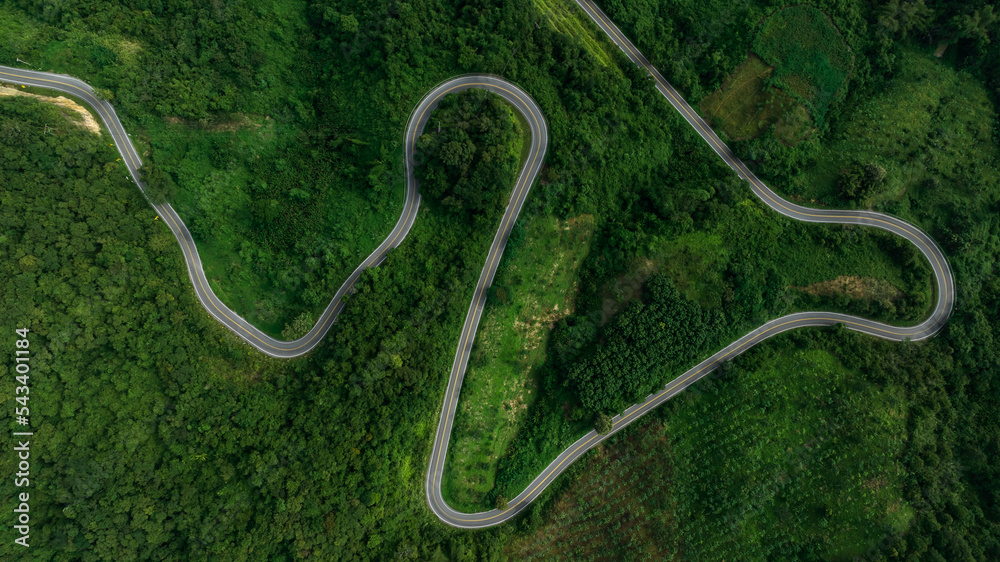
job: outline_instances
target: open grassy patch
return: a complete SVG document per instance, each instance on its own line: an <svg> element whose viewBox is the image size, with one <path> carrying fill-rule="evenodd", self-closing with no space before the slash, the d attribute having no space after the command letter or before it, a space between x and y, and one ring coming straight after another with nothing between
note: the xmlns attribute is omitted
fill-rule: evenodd
<svg viewBox="0 0 1000 562"><path fill-rule="evenodd" d="M68 121L86 129L95 134L101 134L101 128L92 113L72 99L61 96L46 96L27 92L25 88L19 88L13 85L9 87L4 86L0 82L0 98L12 96L26 96L64 108L63 114ZM50 124L44 124L43 135L47 132Z"/></svg>
<svg viewBox="0 0 1000 562"><path fill-rule="evenodd" d="M885 92L860 102L834 130L814 161L803 167L803 172L792 179L788 190L831 205L843 205L837 185L842 171L857 163L876 163L886 170L885 189L860 204L921 221L924 229L935 223L947 223L953 219L956 206L962 207L988 193L987 186L1000 185L1000 175L995 164L1000 152L991 135L996 112L986 90L977 80L926 53L904 49L896 73Z"/></svg>
<svg viewBox="0 0 1000 562"><path fill-rule="evenodd" d="M781 88L806 103L814 121L821 125L830 103L840 95L853 68L854 55L828 17L820 9L807 5L797 5L778 10L763 22L753 41L752 50L768 64L775 68L774 81Z"/></svg>
<svg viewBox="0 0 1000 562"><path fill-rule="evenodd" d="M576 38L585 49L599 61L601 65L606 67L611 64L611 57L597 38L582 22L588 18L580 11L571 11L574 3L568 0L533 0L535 5L545 17L549 25L558 32Z"/></svg>
<svg viewBox="0 0 1000 562"><path fill-rule="evenodd" d="M573 312L576 290L576 273L587 253L594 226L594 218L588 214L562 221L552 216L535 216L526 221L523 246L509 248L513 255L505 262L495 279L490 300L481 321L464 381L449 450L443 486L446 499L456 508L482 509L486 503L485 495L493 489L497 462L512 440L528 409L538 396L538 382L534 371L544 363L549 332L555 322Z"/></svg>
<svg viewBox="0 0 1000 562"><path fill-rule="evenodd" d="M933 300L934 291L928 266L909 244L882 231L851 226L807 224L783 219L754 199L746 199L735 206L735 212L711 229L694 231L672 238L654 237L645 253L633 261L627 270L605 286L602 293L601 324L605 324L632 301L641 298L643 285L655 273L665 273L685 296L708 308L727 307L738 301L754 310L741 328L748 329L786 313L808 310L826 310L851 313L894 323L914 323L922 319ZM845 285L832 280L861 279L862 283Z"/></svg>
<svg viewBox="0 0 1000 562"><path fill-rule="evenodd" d="M854 314L896 324L913 324L925 318L933 301L934 287L929 266L914 246L901 238L876 229L846 225L824 225L803 223L779 217L755 198L742 201L732 219L723 224L720 231L725 239L736 240L726 271L730 277L736 276L732 293L723 294L724 306L740 301L759 313L750 314L748 328L786 313L808 310L824 310ZM836 297L805 294L789 286L805 286L834 279L840 276L868 277L896 288L902 295L890 302L843 294ZM762 262L755 263L745 258L755 254ZM757 283L746 283L755 276L759 276Z"/></svg>
<svg viewBox="0 0 1000 562"><path fill-rule="evenodd" d="M676 469L676 493L685 557L699 559L847 558L863 554L885 535L905 532L915 512L901 494L906 475L900 462L907 438L907 402L904 388L892 385L876 386L860 373L845 367L829 352L792 347L784 337L738 359L734 368L720 378L705 380L673 401L668 430Z"/></svg>
<svg viewBox="0 0 1000 562"><path fill-rule="evenodd" d="M618 277L606 287L602 296L601 325L605 324L634 299L641 297L642 287L651 275L657 272L663 272L670 276L678 290L704 306L720 306L724 285L722 277L728 259L729 247L718 233L701 230L666 239L657 238L652 241L648 255L635 261L629 271Z"/></svg>
<svg viewBox="0 0 1000 562"><path fill-rule="evenodd" d="M752 44L752 53L731 74L720 88L702 100L700 107L707 117L732 140L753 139L768 129L784 144L793 145L809 136L817 126L821 126L830 103L840 95L853 67L853 54L827 16L814 7L803 5L780 9L763 21Z"/></svg>
<svg viewBox="0 0 1000 562"><path fill-rule="evenodd" d="M703 99L700 106L711 121L722 129L731 140L742 140L755 137L779 121L784 132L791 137L804 135L802 128L807 124L800 124L792 118L800 114L794 110L799 106L795 100L783 92L768 86L768 79L773 73L773 69L752 53L745 61L737 67L720 89Z"/></svg>

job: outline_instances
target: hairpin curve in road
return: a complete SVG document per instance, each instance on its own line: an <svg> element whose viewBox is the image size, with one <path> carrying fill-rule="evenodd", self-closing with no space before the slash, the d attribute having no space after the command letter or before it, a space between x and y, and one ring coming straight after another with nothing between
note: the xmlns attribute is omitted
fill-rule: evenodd
<svg viewBox="0 0 1000 562"><path fill-rule="evenodd" d="M452 367L431 452L425 487L429 507L444 523L461 528L487 528L515 517L540 495L555 478L590 449L714 370L719 365L769 337L800 327L841 324L853 330L896 341L917 340L932 336L945 325L953 307L955 294L952 272L944 255L931 238L916 227L897 218L874 212L811 209L788 202L769 189L742 163L678 93L591 0L576 0L578 5L631 60L650 74L658 90L716 153L743 179L766 205L785 216L807 222L854 224L876 227L906 238L919 249L933 268L937 289L936 305L928 318L917 326L897 327L849 315L824 312L799 312L767 322L706 359L639 403L613 418L613 430L606 436L591 430L553 460L518 496L509 501L507 509L468 514L456 511L446 504L441 492L445 461L460 390L485 300L512 227L543 162L548 143L548 130L540 108L523 90L501 78L487 75L459 76L437 86L421 100L411 115L405 132L406 190L402 214L387 238L349 276L311 330L301 338L286 342L265 335L224 305L210 290L191 234L169 204L152 204L178 238L198 300L212 316L260 351L274 357L289 358L307 353L323 338L344 305L343 298L366 268L379 265L390 250L402 243L413 224L420 201L414 170L414 146L432 111L444 95L477 87L501 96L525 117L531 131L531 147L491 246L464 323ZM0 81L56 90L78 97L93 108L104 122L134 181L145 192L138 176L140 159L110 104L98 97L90 86L72 77L0 66Z"/></svg>

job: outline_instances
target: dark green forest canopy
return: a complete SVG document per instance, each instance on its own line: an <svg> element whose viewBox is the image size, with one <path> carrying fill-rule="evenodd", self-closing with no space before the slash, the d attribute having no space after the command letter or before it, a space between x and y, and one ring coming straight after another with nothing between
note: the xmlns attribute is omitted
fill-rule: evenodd
<svg viewBox="0 0 1000 562"><path fill-rule="evenodd" d="M725 317L719 309L705 310L683 297L666 277L657 274L646 283L643 302L635 301L614 319L612 325L604 331L605 344L600 346L594 355L573 365L567 376L567 382L579 388L581 402L588 410L607 413L617 413L636 403L663 383L661 373L679 373L687 358L703 356L710 348L707 344L718 339Z"/></svg>
<svg viewBox="0 0 1000 562"><path fill-rule="evenodd" d="M521 146L530 142L526 131L522 131L512 109L496 95L481 90L473 89L465 92L445 96L429 117L424 132L416 143L420 192L446 208L460 220L470 220L478 215L494 216L502 210L507 200L521 162Z"/></svg>
<svg viewBox="0 0 1000 562"><path fill-rule="evenodd" d="M38 135L55 116L36 104L3 100L0 136L19 127L29 135L2 139L3 287L0 330L31 323L36 375L39 468L38 549L49 548L53 558L284 559L491 558L508 537L538 522L558 490L550 491L521 522L477 535L456 532L437 523L425 507L423 469L458 331L495 225L466 230L428 204L407 242L407 252L393 252L382 267L366 274L326 344L308 357L285 364L263 360L205 315L190 291L176 243L121 172L108 144L70 133ZM322 153L327 143L350 136L361 187L378 164L393 168L410 107L436 82L460 72L500 72L532 93L549 121L552 148L542 182L525 211L569 216L592 211L602 226L580 283L591 291L622 272L651 236L693 231L741 197L724 181L706 191L705 179L716 179L698 139L687 131L631 64L604 68L571 38L533 24L539 16L531 2L473 3L418 1L389 3L278 4L292 14L278 31L253 3L230 5L123 2L55 6L44 2L17 2L40 35L2 33L0 56L41 59L111 92L128 128L169 115L210 120L233 111L271 115L296 123L341 123L306 145ZM910 424L923 436L902 459L908 473L907 498L918 510L908 533L871 557L900 553L949 559L998 559L1000 437L995 423L997 346L996 195L957 212L949 248L962 294L950 327L935 341L906 347L845 335L836 356L883 377L914 384ZM763 5L645 3L608 1L602 6L685 93L709 92L738 64ZM825 6L859 57L844 105L833 104L828 120L835 123L853 98L879 90L881 77L889 75L903 32L880 26L884 15L861 2ZM935 8L929 40L918 27L908 33L923 45L945 35L934 30L957 25L948 56L996 90L996 30L981 23L983 6L972 3ZM764 268L733 287L762 297L741 313L747 323L779 306ZM646 32L631 21L647 4L662 14ZM592 325L580 325L566 356L598 336ZM103 46L90 29L140 44L134 55L122 42ZM292 57L270 45L310 46L313 57ZM775 151L773 173L781 175L790 161ZM16 557L5 540L0 558Z"/></svg>
<svg viewBox="0 0 1000 562"><path fill-rule="evenodd" d="M419 530L432 522L424 506L421 474L427 434L408 430L430 416L440 392L436 381L447 363L447 350L439 344L457 332L467 300L492 233L468 230L456 233L450 219L430 213L412 234L418 262L390 255L386 268L367 273L327 346L303 359L280 363L258 355L206 315L190 289L176 241L125 176L106 140L68 125L45 135L43 124L65 121L54 107L34 100L6 98L0 106L0 186L3 215L2 330L29 326L32 353L32 423L40 436L31 452L39 489L32 504L34 548L58 558L124 559L230 557L294 558L308 552L321 558L379 557L400 547L427 554L450 535L448 529ZM2 366L2 388L14 397L12 369ZM408 276L426 280L419 290L406 289ZM7 540L0 551L5 560L16 555ZM297 528L303 539L285 539L287 528ZM0 467L12 474L12 458L5 456ZM463 244L447 243L453 233Z"/></svg>

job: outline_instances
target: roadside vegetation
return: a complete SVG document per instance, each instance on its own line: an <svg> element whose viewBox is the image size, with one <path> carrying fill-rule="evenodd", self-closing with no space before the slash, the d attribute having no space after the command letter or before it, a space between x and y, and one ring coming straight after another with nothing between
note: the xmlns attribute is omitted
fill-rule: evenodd
<svg viewBox="0 0 1000 562"><path fill-rule="evenodd" d="M854 55L830 19L818 8L805 4L779 9L762 22L750 49L774 69L773 84L808 107L810 116L820 128L832 102L842 94L854 66Z"/></svg>
<svg viewBox="0 0 1000 562"><path fill-rule="evenodd" d="M859 101L854 112L834 128L822 151L797 166L798 172L778 188L830 206L857 206L882 210L916 221L925 228L943 226L955 206L980 205L989 199L990 187L1000 183L996 162L1000 154L996 138L996 109L987 89L972 76L938 60L925 50L905 49L899 53L899 67L883 94ZM881 167L883 178L868 191L851 190L854 171L867 165Z"/></svg>
<svg viewBox="0 0 1000 562"><path fill-rule="evenodd" d="M65 72L87 81L115 106L146 164L142 174L152 193L173 205L193 233L212 289L231 308L270 335L286 339L304 334L348 275L380 243L396 221L403 202L401 134L383 137L371 134L368 123L342 101L359 97L350 77L323 71L325 67L346 54L339 48L322 50L310 20L356 32L356 21L299 1L213 6L186 16L179 5L154 13L120 3L86 5L40 10L36 19L11 6L0 7L0 61L22 67ZM63 27L63 22L78 21L85 25Z"/></svg>
<svg viewBox="0 0 1000 562"><path fill-rule="evenodd" d="M554 486L531 511L505 551L513 559L585 558L615 560L642 552L655 559L766 559L783 558L842 559L905 548L905 537L916 521L917 484L904 468L904 461L930 445L943 446L932 412L911 406L915 400L943 396L940 377L914 378L888 374L884 366L907 355L906 364L916 360L910 353L893 354L891 342L876 342L876 351L858 345L865 338L831 329L814 329L779 336L734 359L728 368L700 381L659 410L639 420L601 446L570 475L574 483ZM847 365L837 358L849 354L855 358ZM921 373L933 372L934 360ZM866 373L876 367L880 374Z"/></svg>
<svg viewBox="0 0 1000 562"><path fill-rule="evenodd" d="M699 383L697 392L685 393L671 402L668 423L675 470L678 521L686 555L694 559L748 558L753 559L796 558L842 559L862 555L886 534L895 535L907 530L913 518L913 509L903 498L904 469L898 462L905 448L908 413L903 389L895 385L876 385L856 371L844 367L830 353L790 346L786 340L751 352L718 376Z"/></svg>
<svg viewBox="0 0 1000 562"><path fill-rule="evenodd" d="M32 422L49 436L33 465L50 488L37 501L39 555L106 558L441 559L499 558L514 532L530 533L547 518L545 499L519 521L477 534L442 526L425 507L424 472L461 323L497 221L484 212L474 227L429 196L404 247L364 275L325 344L304 358L282 363L262 358L206 315L191 292L176 243L115 166L107 143L44 133L48 115L29 99L0 103L1 184L4 223L0 328L31 327L38 365ZM350 166L332 191L384 189L370 200L390 205L402 191L402 131L414 103L436 83L461 72L501 72L539 101L552 135L545 171L526 204L527 215L560 220L592 214L595 229L579 271L574 314L559 321L548 340L536 404L529 406L497 470L493 494L508 495L595 420L557 368L592 359L604 334L656 307L646 281L628 281L637 292L605 317L605 297L641 267L678 308L724 312L753 327L799 289L845 275L878 279L916 296L926 278L892 247L849 230L794 230L760 208L617 49L603 45L621 73L607 69L579 40L543 24L532 0L459 6L447 0L175 6L153 16L116 2L54 6L27 0L0 11L0 63L15 64L14 57L84 78L112 96L130 131L160 127L182 137L191 122L236 147L272 142L260 158L293 169L300 150ZM892 465L882 455L863 467L831 460L818 461L814 474L839 468L890 475L870 505L887 507L857 523L853 503L841 515L795 511L756 515L758 521L823 521L832 526L802 529L808 548L869 545L864 555L998 559L998 430L994 422L997 309L996 183L983 182L976 197L955 198L942 208L914 191L910 212L945 248L955 268L960 304L944 333L930 341L908 345L825 331L795 346L827 349L847 371L824 358L763 368L758 380L784 380L787 367L849 381L848 372L870 377L872 407L890 406L905 386L906 447ZM995 91L998 37L980 3L937 8L922 28L860 1L825 8L857 59L845 94L831 102L821 128L785 153L768 135L733 146L770 180L800 174L799 156L817 155L855 106L892 82L908 49L949 41L945 58ZM745 56L757 23L774 10L756 4L609 1L602 7L694 103L719 88ZM736 547L711 529L725 528L700 489L682 496L686 512L713 520L703 544L680 544L681 552L723 552ZM831 241L832 256L850 243L875 270L826 269L811 234ZM592 527L609 549L628 550L601 530L645 517L619 505ZM798 236L804 254L793 260L760 241L772 232ZM898 421L885 427L861 416L845 435L897 436ZM655 328L636 331L638 352L655 358ZM783 544L748 532L745 545L782 553ZM799 502L808 508L824 494L803 477ZM135 141L156 170L156 132ZM209 131L239 114L262 127ZM754 513L753 498L730 494L726 506ZM711 440L731 421L707 417L703 424L723 424L692 436ZM720 469L691 456L685 474ZM206 146L177 166L197 171ZM763 431L763 419L748 411L747 430ZM747 219L761 232L723 230ZM866 526L861 535L838 534L845 523ZM842 404L864 399L849 382ZM857 169L858 187L869 190L868 168ZM281 145L299 130L302 148ZM230 181L253 167L236 162ZM676 543L669 537L653 539L668 552ZM564 476L546 497L575 482ZM718 485L740 489L731 472ZM815 277L794 278L810 262ZM696 272L705 271L712 283L700 287ZM900 486L903 503L889 515ZM780 193L790 182L771 181Z"/></svg>
<svg viewBox="0 0 1000 562"><path fill-rule="evenodd" d="M500 227L499 218L495 225L487 221L502 216L523 163L523 144L530 144L530 130L523 130L513 108L497 96L482 90L472 89L464 92L444 96L427 120L430 125L416 142L415 151L419 151L421 163L416 172L421 193L425 194L432 205L438 205L458 222L487 231L495 231Z"/></svg>
<svg viewBox="0 0 1000 562"><path fill-rule="evenodd" d="M212 289L229 306L272 336L288 339L299 337L309 330L345 278L382 240L398 217L390 214L402 204L402 194L373 185L359 175L354 164L358 145L344 137L330 142L323 148L303 143L301 127L266 117L231 116L232 120L203 125L174 118L152 123L145 130L150 140L148 176L157 177L165 186L147 178L147 183L163 191L193 233ZM368 189L343 186L345 179Z"/></svg>
<svg viewBox="0 0 1000 562"><path fill-rule="evenodd" d="M487 495L493 490L497 462L507 449L540 392L538 381L539 368L545 361L550 331L555 322L573 313L575 306L578 270L588 250L594 227L593 216L583 215L563 221L551 216L533 215L516 223L487 301L464 379L444 476L444 498L455 508L473 510L481 509Z"/></svg>
<svg viewBox="0 0 1000 562"><path fill-rule="evenodd" d="M782 130L789 130L791 135L805 135L808 116L804 107L782 90L771 87L768 83L774 70L752 52L743 63L738 66L722 86L702 101L700 107L713 123L724 131L728 140L743 140L755 137L773 125Z"/></svg>
<svg viewBox="0 0 1000 562"><path fill-rule="evenodd" d="M722 129L731 140L747 140L770 130L784 145L794 145L822 126L829 106L842 94L854 65L854 55L828 17L817 8L809 5L798 5L778 9L764 19L755 35L746 61L739 65L720 88L702 100L700 107L714 124Z"/></svg>
<svg viewBox="0 0 1000 562"><path fill-rule="evenodd" d="M612 65L612 58L607 51L609 44L601 39L601 34L585 23L579 12L572 1L562 0L533 0L546 23L556 31L574 38L605 67Z"/></svg>
<svg viewBox="0 0 1000 562"><path fill-rule="evenodd" d="M509 560L585 560L606 561L654 559L665 560L680 559L675 475L668 429L659 419L651 419L614 436L571 471L572 486L559 486L543 510L533 510L526 520L534 529L514 536L504 550Z"/></svg>
<svg viewBox="0 0 1000 562"><path fill-rule="evenodd" d="M897 323L914 323L925 317L933 298L928 267L912 247L877 230L811 225L782 220L760 204L742 183L723 181L712 218L682 236L645 224L643 245L600 283L584 284L575 313L556 323L547 357L538 375L543 394L528 408L525 420L498 465L496 494L512 498L561 450L593 427L593 419L601 414L614 414L635 403L737 337L778 316L802 310L832 310L853 313ZM591 273L616 257L615 248L599 247L591 250L583 271ZM864 278L883 292L855 290L836 283L846 277ZM480 507L488 505L492 495L487 495Z"/></svg>

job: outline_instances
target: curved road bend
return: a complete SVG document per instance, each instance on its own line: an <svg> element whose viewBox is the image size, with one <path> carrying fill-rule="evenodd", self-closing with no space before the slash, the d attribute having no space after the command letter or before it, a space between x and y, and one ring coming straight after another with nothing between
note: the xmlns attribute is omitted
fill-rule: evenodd
<svg viewBox="0 0 1000 562"><path fill-rule="evenodd" d="M828 326L840 323L849 329L894 341L919 340L932 336L944 326L953 308L955 293L952 273L945 257L934 241L919 229L897 218L869 211L846 211L814 209L797 205L781 198L756 177L718 137L708 125L591 0L576 0L578 5L632 61L650 74L660 92L726 164L751 186L754 193L771 208L785 216L807 222L854 224L876 227L906 238L920 250L932 267L937 287L935 307L926 321L911 327L897 327L849 315L823 312L807 312L788 315L769 322L747 334L667 384L664 388L646 397L644 402L634 405L613 418L613 431L606 437L592 431L582 437L558 456L516 497L509 501L507 511L494 510L473 514L460 513L447 506L441 495L441 478L454 410L446 396L427 479L427 496L433 512L448 525L464 528L484 528L509 520L525 509L564 470L597 444L682 391L721 364L768 338L786 331L807 326ZM452 378L449 382L449 396L461 381L462 373L456 373L453 367ZM464 352L460 343L459 356Z"/></svg>
<svg viewBox="0 0 1000 562"><path fill-rule="evenodd" d="M366 268L380 265L390 250L398 246L406 237L415 220L420 201L413 160L415 142L441 97L446 94L476 87L497 93L515 105L526 116L531 115L537 125L532 131L533 144L531 157L538 161L531 173L531 179L537 174L547 145L547 133L540 110L522 91L499 79L488 76L463 76L448 81L435 88L423 98L411 116L406 131L406 192L401 216L385 240L356 268L342 285L310 331L301 338L291 341L277 340L260 331L221 302L210 288L200 260L195 242L185 224L169 204L150 204L173 232L181 247L193 287L200 302L213 317L261 352L277 358L292 358L308 352L322 340L344 305L344 298ZM142 162L111 105L98 97L89 85L73 77L0 66L0 81L54 90L73 95L92 107L105 124L133 180L145 196L145 186L139 179L138 171ZM490 253L501 251L507 235L498 233ZM530 170L525 167L521 181ZM516 207L519 211L523 197ZM543 139L540 145L535 139Z"/></svg>
<svg viewBox="0 0 1000 562"><path fill-rule="evenodd" d="M478 86L503 96L524 115L532 129L532 148L491 247L464 324L442 406L441 416L431 455L426 484L427 499L432 510L444 523L461 528L482 528L496 525L519 515L562 471L607 437L590 431L553 460L520 495L510 500L508 509L469 514L455 511L446 504L441 493L442 476L459 392L484 302L508 234L542 162L548 141L546 125L538 107L523 91L500 79L484 76L466 76L449 81L433 89L416 108L406 131L407 196L402 216L387 240L351 275L311 332L296 342L277 342L258 331L220 304L207 287L190 234L168 206L153 206L163 214L170 213L171 227L181 244L198 297L210 313L260 350L277 357L292 357L310 350L329 328L329 324L343 305L341 298L363 268L380 263L386 252L404 238L414 220L419 198L413 173L413 149L416 138L441 95ZM660 92L711 147L742 178L750 183L755 194L771 208L798 221L868 225L900 235L916 245L931 264L938 287L935 307L928 319L916 326L899 328L849 315L821 312L796 313L765 323L670 382L667 386L614 418L611 435L680 392L723 363L769 337L800 327L841 324L850 329L891 340L917 340L933 336L946 322L954 304L954 284L951 271L942 252L928 235L902 220L869 211L829 211L798 206L783 199L764 185L730 150L659 73L591 0L576 0L579 5L633 62L649 72ZM97 99L88 85L72 78L0 67L0 80L60 90L82 98L99 112L123 155L127 155L131 174L141 165L110 105Z"/></svg>
<svg viewBox="0 0 1000 562"><path fill-rule="evenodd" d="M267 355L279 358L292 358L308 352L322 340L344 305L343 297L351 289L363 270L382 262L388 252L404 240L415 219L420 200L409 159L412 152L408 150L406 193L401 216L387 237L348 277L310 331L301 338L291 341L277 340L260 331L221 302L211 289L204 272L195 243L185 224L169 204L150 204L173 232L181 247L191 281L199 301L213 317L251 345ZM142 162L111 105L98 97L90 85L70 76L32 71L0 66L0 81L55 90L75 96L93 108L106 126L133 180L145 196L145 186L139 179L138 171ZM423 124L410 120L408 132Z"/></svg>

